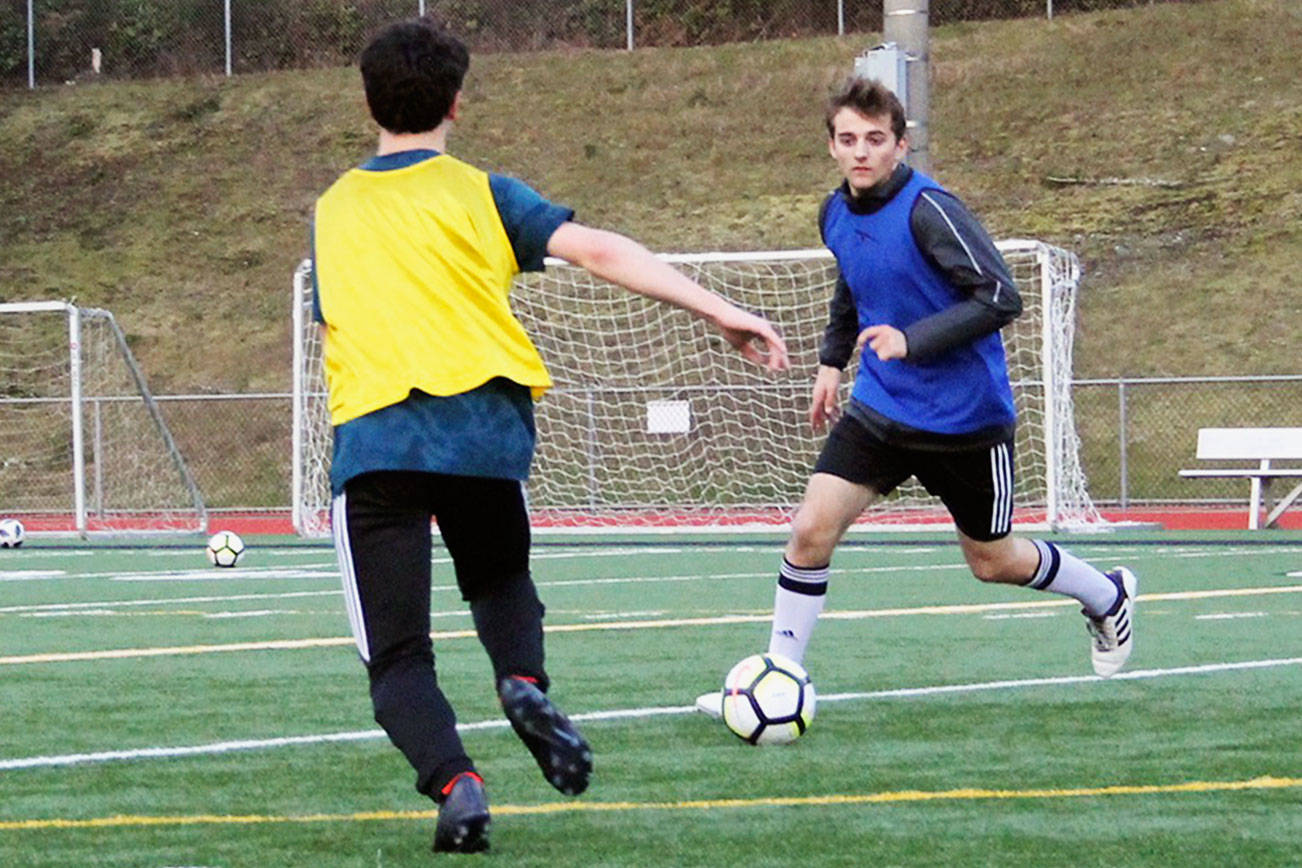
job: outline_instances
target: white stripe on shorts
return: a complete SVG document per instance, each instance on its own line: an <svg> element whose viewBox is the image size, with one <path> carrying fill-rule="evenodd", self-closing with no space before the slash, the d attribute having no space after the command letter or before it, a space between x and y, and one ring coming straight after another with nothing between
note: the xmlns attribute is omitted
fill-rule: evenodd
<svg viewBox="0 0 1302 868"><path fill-rule="evenodd" d="M1007 534L1011 529L1011 523L1013 499L1013 475L1010 451L1007 443L1001 443L991 447L990 454L993 489L993 497L990 532L996 535Z"/></svg>
<svg viewBox="0 0 1302 868"><path fill-rule="evenodd" d="M364 662L370 663L369 647L356 579L347 526L346 493L342 493L332 500L332 531L341 577L348 618L359 654Z"/></svg>

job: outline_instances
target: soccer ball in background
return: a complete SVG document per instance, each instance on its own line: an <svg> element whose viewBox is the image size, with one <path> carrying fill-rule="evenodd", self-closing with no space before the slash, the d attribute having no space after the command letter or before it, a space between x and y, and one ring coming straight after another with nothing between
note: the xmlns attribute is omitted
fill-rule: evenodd
<svg viewBox="0 0 1302 868"><path fill-rule="evenodd" d="M767 653L749 656L737 663L726 676L722 693L722 717L729 729L749 744L781 744L793 741L804 733L814 718L816 703L816 692L806 671L797 663L780 655Z"/></svg>
<svg viewBox="0 0 1302 868"><path fill-rule="evenodd" d="M16 548L22 545L25 539L25 527L19 520L11 518L0 519L0 548Z"/></svg>
<svg viewBox="0 0 1302 868"><path fill-rule="evenodd" d="M219 531L209 539L206 548L207 559L215 566L222 567L231 567L235 566L245 549L245 544L237 534L231 531Z"/></svg>

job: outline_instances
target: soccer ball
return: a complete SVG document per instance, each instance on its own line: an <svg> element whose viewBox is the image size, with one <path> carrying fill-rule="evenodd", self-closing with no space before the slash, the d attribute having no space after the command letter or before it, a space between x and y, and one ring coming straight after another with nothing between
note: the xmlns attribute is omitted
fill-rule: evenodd
<svg viewBox="0 0 1302 868"><path fill-rule="evenodd" d="M237 534L231 531L220 531L212 536L208 541L206 548L207 559L215 566L222 567L231 567L235 566L245 549L245 544Z"/></svg>
<svg viewBox="0 0 1302 868"><path fill-rule="evenodd" d="M766 653L749 656L737 663L726 676L723 687L722 716L729 729L739 737L751 744L781 744L793 741L805 732L815 716L816 692L808 674L799 664L778 654Z"/></svg>
<svg viewBox="0 0 1302 868"><path fill-rule="evenodd" d="M21 546L25 539L25 527L18 519L6 518L0 521L0 548L15 548Z"/></svg>

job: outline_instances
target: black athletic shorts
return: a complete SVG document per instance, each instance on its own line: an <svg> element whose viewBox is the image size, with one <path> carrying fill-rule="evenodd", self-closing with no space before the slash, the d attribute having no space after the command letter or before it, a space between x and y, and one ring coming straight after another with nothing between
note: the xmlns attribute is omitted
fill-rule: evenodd
<svg viewBox="0 0 1302 868"><path fill-rule="evenodd" d="M817 461L814 472L831 474L871 489L881 496L887 495L910 477L916 477L929 493L941 499L960 531L977 541L993 541L1007 536L1011 532L1014 473L1012 436L996 444L951 451L923 450L887 443L876 436L847 412L832 429Z"/></svg>

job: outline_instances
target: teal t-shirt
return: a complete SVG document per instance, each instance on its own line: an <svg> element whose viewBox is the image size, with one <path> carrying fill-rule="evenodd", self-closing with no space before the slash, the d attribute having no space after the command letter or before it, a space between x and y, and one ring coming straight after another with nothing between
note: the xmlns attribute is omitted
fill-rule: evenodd
<svg viewBox="0 0 1302 868"><path fill-rule="evenodd" d="M536 440L531 389L504 378L495 378L476 389L453 396L434 396L413 390L408 399L357 418L335 428L331 476L332 493L337 496L350 478L369 472L383 470L412 470L456 475L525 480L528 476Z"/></svg>
<svg viewBox="0 0 1302 868"><path fill-rule="evenodd" d="M528 478L536 437L531 389L504 378L496 378L475 389L453 396L434 396L414 390L407 399L336 426L330 475L333 495L341 494L348 480L364 473L383 470L403 470L521 480ZM543 271L547 243L555 229L573 217L573 210L552 203L518 179L489 173L490 188L521 271ZM416 150L372 158L364 167L372 172L398 169L438 155L436 150ZM314 304L317 321L321 320L320 308Z"/></svg>

